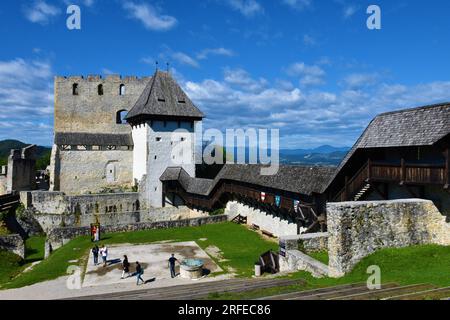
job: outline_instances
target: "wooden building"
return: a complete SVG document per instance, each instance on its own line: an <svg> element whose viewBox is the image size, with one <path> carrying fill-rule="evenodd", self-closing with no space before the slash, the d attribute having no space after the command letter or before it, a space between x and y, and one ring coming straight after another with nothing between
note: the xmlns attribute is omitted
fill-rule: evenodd
<svg viewBox="0 0 450 320"><path fill-rule="evenodd" d="M346 201L379 200L411 198L420 198L432 200L444 214L450 215L450 150L450 104L435 105L380 114L372 121L352 148L339 166L326 189L327 199L332 202Z"/></svg>

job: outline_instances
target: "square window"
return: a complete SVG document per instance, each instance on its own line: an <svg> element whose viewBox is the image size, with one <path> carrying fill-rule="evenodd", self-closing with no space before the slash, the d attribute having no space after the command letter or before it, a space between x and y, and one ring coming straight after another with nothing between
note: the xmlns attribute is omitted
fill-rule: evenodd
<svg viewBox="0 0 450 320"><path fill-rule="evenodd" d="M156 141L159 142L161 141L161 137L156 137Z"/></svg>

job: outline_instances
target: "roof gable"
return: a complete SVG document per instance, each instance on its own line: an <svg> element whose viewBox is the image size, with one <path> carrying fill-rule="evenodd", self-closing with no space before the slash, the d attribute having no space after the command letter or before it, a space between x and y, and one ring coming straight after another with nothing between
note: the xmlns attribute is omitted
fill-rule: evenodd
<svg viewBox="0 0 450 320"><path fill-rule="evenodd" d="M195 106L186 94L176 82L169 73L165 72L157 71L147 85L136 103L127 115L126 119L130 122L137 118L159 118L164 117L187 118L193 118L200 119L204 117L203 113Z"/></svg>

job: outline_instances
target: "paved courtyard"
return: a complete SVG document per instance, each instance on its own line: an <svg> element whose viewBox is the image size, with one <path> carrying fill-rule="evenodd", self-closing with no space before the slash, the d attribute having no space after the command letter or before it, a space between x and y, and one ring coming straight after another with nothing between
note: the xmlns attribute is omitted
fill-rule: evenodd
<svg viewBox="0 0 450 320"><path fill-rule="evenodd" d="M83 283L83 287L101 286L124 283L135 283L136 277L121 279L122 271L122 267L121 263L123 255L127 255L131 265L130 270L131 274L135 272L135 262L138 261L144 269L144 273L143 277L145 281L155 278L155 282L165 282L169 280L174 281L181 280L178 276L175 280L171 279L167 261L173 252L180 263L183 259L192 258L201 259L205 262L204 266L206 273L219 272L223 270L193 241L189 242L180 242L172 243L166 242L143 245L124 245L108 246L108 264L106 268L101 265L94 266L93 257L91 253L90 255ZM176 270L179 274L179 265Z"/></svg>

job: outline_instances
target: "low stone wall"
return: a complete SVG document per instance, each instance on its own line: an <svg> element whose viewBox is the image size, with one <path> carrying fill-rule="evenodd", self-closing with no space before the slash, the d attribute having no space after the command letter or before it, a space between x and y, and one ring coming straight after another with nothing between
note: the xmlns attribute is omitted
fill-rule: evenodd
<svg viewBox="0 0 450 320"><path fill-rule="evenodd" d="M139 193L106 194L73 196L68 196L61 192L54 192L35 191L31 192L20 192L21 200L26 209L25 215L36 220L46 233L55 228L64 227L87 227L98 220L103 225L107 225L130 224L142 222L151 222L195 218L209 215L205 212L195 211L185 207L149 208L151 209L140 208Z"/></svg>
<svg viewBox="0 0 450 320"><path fill-rule="evenodd" d="M219 215L217 216L213 216L190 219L168 221L150 222L144 222L132 224L115 225L105 226L101 226L101 234L138 231L143 230L164 229L186 227L193 227L208 224L219 223L227 221L227 215ZM90 227L67 227L65 228L56 228L50 231L47 237L45 247L45 257L48 257L52 251L60 247L77 237L82 236L90 235Z"/></svg>
<svg viewBox="0 0 450 320"><path fill-rule="evenodd" d="M421 244L429 244L450 245L450 224L446 222L446 217L441 214L431 201L419 199L407 199L404 200L331 203L327 203L327 211L329 260L330 276L339 277L350 271L360 260L381 248L396 247L403 247Z"/></svg>
<svg viewBox="0 0 450 320"><path fill-rule="evenodd" d="M321 232L319 233L314 233L298 235L280 237L279 242L281 247L286 249L284 250L299 250L303 252L308 253L328 250L328 232Z"/></svg>
<svg viewBox="0 0 450 320"><path fill-rule="evenodd" d="M280 256L279 262L280 266L280 272L291 272L295 270L303 270L311 273L315 277L319 278L321 277L328 276L329 272L329 267L322 263L323 262L318 261L304 253L297 250L287 250L285 256L285 257Z"/></svg>
<svg viewBox="0 0 450 320"><path fill-rule="evenodd" d="M247 217L247 224L250 225L254 224L258 226L262 230L268 231L277 237L292 235L298 235L298 229L297 224L291 221L285 220L258 209L253 208L247 205L234 201L228 202L225 210L225 214L228 215L230 220L239 215Z"/></svg>
<svg viewBox="0 0 450 320"><path fill-rule="evenodd" d="M12 235L0 236L0 250L5 250L10 251L19 256L23 258L25 258L25 245L23 239L17 234Z"/></svg>

